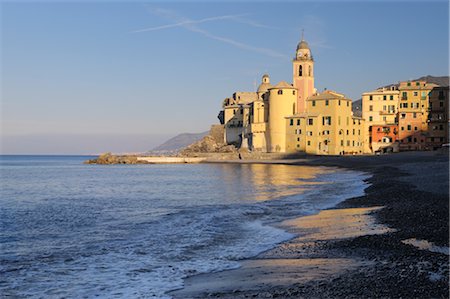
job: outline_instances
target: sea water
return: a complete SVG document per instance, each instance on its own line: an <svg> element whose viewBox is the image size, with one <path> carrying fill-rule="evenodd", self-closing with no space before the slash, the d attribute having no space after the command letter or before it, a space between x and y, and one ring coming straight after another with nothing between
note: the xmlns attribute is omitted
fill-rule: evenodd
<svg viewBox="0 0 450 299"><path fill-rule="evenodd" d="M189 164L165 165L83 165L83 161L90 157L68 156L0 156L0 292L2 296L44 298L169 298L165 292L183 287L183 278L196 274L220 271L239 267L239 261L258 254L294 236L276 227L277 223L286 219L314 213L331 206L346 198L364 194L366 174L333 168L258 164Z"/></svg>

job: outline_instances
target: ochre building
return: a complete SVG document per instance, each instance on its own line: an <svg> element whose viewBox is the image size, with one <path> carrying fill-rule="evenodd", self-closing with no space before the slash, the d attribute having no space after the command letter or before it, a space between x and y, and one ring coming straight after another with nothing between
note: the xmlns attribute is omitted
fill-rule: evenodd
<svg viewBox="0 0 450 299"><path fill-rule="evenodd" d="M254 151L277 153L286 153L305 152L310 154L327 155L362 154L364 146L364 119L352 116L352 101L342 94L332 91L325 91L319 94L314 86L314 58L307 42L303 39L298 45L292 63L293 75L292 84L282 81L272 86L269 75L265 74L256 92L235 92L232 97L223 101L223 110L219 113L219 117L225 129L224 142Z"/></svg>

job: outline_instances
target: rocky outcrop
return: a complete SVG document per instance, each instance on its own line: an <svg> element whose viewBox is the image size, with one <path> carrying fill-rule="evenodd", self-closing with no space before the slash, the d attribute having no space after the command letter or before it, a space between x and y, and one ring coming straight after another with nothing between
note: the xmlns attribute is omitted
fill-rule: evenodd
<svg viewBox="0 0 450 299"><path fill-rule="evenodd" d="M101 154L98 158L85 161L84 163L87 164L105 164L103 165L110 164L148 164L148 162L146 161L138 160L136 156L118 155L114 155L110 153L103 153L105 154Z"/></svg>
<svg viewBox="0 0 450 299"><path fill-rule="evenodd" d="M192 144L181 151L179 155L186 156L190 156L195 155L199 153L232 153L237 152L236 146L231 145L227 145L222 142L218 142L214 137L208 135L199 141Z"/></svg>

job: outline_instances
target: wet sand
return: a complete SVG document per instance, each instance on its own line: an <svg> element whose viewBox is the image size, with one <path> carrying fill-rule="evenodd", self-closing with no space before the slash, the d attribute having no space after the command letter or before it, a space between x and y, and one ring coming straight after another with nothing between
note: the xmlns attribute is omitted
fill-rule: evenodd
<svg viewBox="0 0 450 299"><path fill-rule="evenodd" d="M348 199L333 209L323 211L316 215L292 219L279 224L283 228L299 236L270 250L253 259L243 261L240 269L190 277L185 282L185 288L169 294L177 298L363 298L372 297L395 298L449 298L448 263L449 230L448 163L448 153L438 152L412 152L381 156L330 157L308 157L295 164L318 166L335 166L369 172L374 175L367 181L372 185L365 190L366 196ZM434 251L429 248L439 248Z"/></svg>

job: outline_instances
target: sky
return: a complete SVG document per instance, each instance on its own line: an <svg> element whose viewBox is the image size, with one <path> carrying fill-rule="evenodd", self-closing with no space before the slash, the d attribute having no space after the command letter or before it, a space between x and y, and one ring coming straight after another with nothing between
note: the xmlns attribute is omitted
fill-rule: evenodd
<svg viewBox="0 0 450 299"><path fill-rule="evenodd" d="M1 140L0 149L2 154L96 154L108 151L119 153L147 151L171 137L184 132L196 133L205 131L218 122L217 116L223 99L238 91L254 91L264 73L269 73L272 83L283 81L292 82L292 60L303 29L315 60L315 83L319 92L325 88L337 91L354 100L360 99L362 93L390 83L417 78L425 75L444 76L449 74L449 1L211 1L207 2L173 1L122 2L118 1L45 1L19 1L1 2Z"/></svg>

